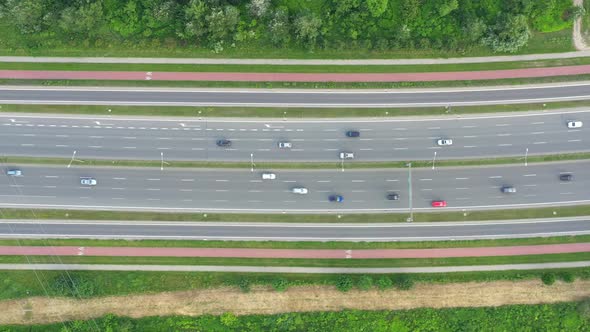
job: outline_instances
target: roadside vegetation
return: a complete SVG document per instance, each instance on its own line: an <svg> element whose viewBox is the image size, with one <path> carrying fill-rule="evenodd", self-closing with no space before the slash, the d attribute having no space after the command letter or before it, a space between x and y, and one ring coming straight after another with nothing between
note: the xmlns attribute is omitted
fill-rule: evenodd
<svg viewBox="0 0 590 332"><path fill-rule="evenodd" d="M551 279L566 282L572 282L577 279L586 280L590 279L590 268L572 268L568 269L469 272L418 274L378 274L374 275L340 274L290 274L207 272L158 272L136 271L80 271L4 270L0 271L0 300L23 298L35 296L61 296L77 298L87 298L116 295L143 294L163 292L214 288L230 286L245 292L256 286L272 287L277 291L283 291L293 286L312 285L328 285L345 292L354 288L362 290L395 288L402 290L412 289L416 283L433 283L442 284L453 283L532 280L544 280ZM372 287L367 287L367 277L371 279ZM60 257L55 257L57 264Z"/></svg>
<svg viewBox="0 0 590 332"><path fill-rule="evenodd" d="M558 331L581 332L590 330L590 300L577 302L531 305L515 305L495 307L434 309L428 308L393 311L371 311L349 310L330 312L316 312L290 313L271 315L238 315L228 312L218 316L207 315L195 317L178 316L162 317L149 317L137 319L116 316L110 314L98 319L86 321L73 321L62 324L23 326L7 326L2 330L7 332L32 331L54 331L83 332L98 329L104 331L148 332L153 331L299 331L401 331L518 331L526 330L535 331Z"/></svg>
<svg viewBox="0 0 590 332"><path fill-rule="evenodd" d="M560 34L571 26L574 16L581 15L581 11L573 7L571 0L537 1L518 1L498 0L484 1L432 0L389 0L349 1L319 0L311 2L288 0L248 0L228 1L192 0L188 1L166 0L87 1L45 0L1 0L0 5L2 39L0 48L4 54L97 55L273 57L422 57L448 55L478 55L494 53L511 53L558 52L572 49L570 32Z"/></svg>

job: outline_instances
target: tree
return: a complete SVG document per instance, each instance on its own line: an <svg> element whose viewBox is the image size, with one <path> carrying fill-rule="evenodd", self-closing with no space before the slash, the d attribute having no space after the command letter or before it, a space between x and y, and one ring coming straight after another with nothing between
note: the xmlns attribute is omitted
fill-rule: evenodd
<svg viewBox="0 0 590 332"><path fill-rule="evenodd" d="M554 284L556 280L556 277L554 273L548 272L549 273L544 273L541 277L542 283L549 286Z"/></svg>
<svg viewBox="0 0 590 332"><path fill-rule="evenodd" d="M314 14L308 14L298 17L295 21L295 26L297 39L299 39L302 43L308 47L313 47L316 43L317 38L320 34L320 30L322 25L321 19Z"/></svg>
<svg viewBox="0 0 590 332"><path fill-rule="evenodd" d="M248 6L249 9L252 16L259 18L264 16L267 13L270 6L270 0L251 0L251 2Z"/></svg>
<svg viewBox="0 0 590 332"><path fill-rule="evenodd" d="M269 23L269 35L270 41L273 45L278 47L282 47L288 44L291 39L291 35L289 29L289 23L287 10L283 8L278 8L274 13Z"/></svg>
<svg viewBox="0 0 590 332"><path fill-rule="evenodd" d="M216 42L229 39L235 30L239 20L239 11L236 7L227 5L223 8L214 8L209 15L204 18L207 24L210 42Z"/></svg>
<svg viewBox="0 0 590 332"><path fill-rule="evenodd" d="M468 21L463 28L463 32L466 40L471 43L475 43L479 41L487 30L487 26L484 21L480 18L475 18Z"/></svg>
<svg viewBox="0 0 590 332"><path fill-rule="evenodd" d="M459 5L457 0L449 0L442 2L440 6L439 7L438 12L441 17L445 16L449 14L453 11L457 9Z"/></svg>
<svg viewBox="0 0 590 332"><path fill-rule="evenodd" d="M382 276L377 280L376 284L379 289L380 290L384 290L392 288L393 286L392 280L388 277L386 276Z"/></svg>
<svg viewBox="0 0 590 332"><path fill-rule="evenodd" d="M41 32L45 26L44 17L47 13L45 5L46 1L38 0L7 0L4 6L10 19L22 34L32 34Z"/></svg>
<svg viewBox="0 0 590 332"><path fill-rule="evenodd" d="M407 275L402 274L400 275L395 275L393 279L393 283L396 288L400 290L408 290L414 287L414 282L411 278L411 277Z"/></svg>
<svg viewBox="0 0 590 332"><path fill-rule="evenodd" d="M336 287L339 291L346 292L347 292L352 289L353 285L353 281L351 277L347 275L343 275L339 276L336 282Z"/></svg>
<svg viewBox="0 0 590 332"><path fill-rule="evenodd" d="M274 280L273 279L272 285L275 290L279 292L283 292L284 291L288 288L289 284L288 280L287 280L283 278L278 278Z"/></svg>
<svg viewBox="0 0 590 332"><path fill-rule="evenodd" d="M208 9L204 1L202 0L191 0L184 9L184 23L177 33L176 32L177 36L184 40L192 40L198 42L201 38L206 32L205 23L204 19Z"/></svg>
<svg viewBox="0 0 590 332"><path fill-rule="evenodd" d="M159 2L152 3L152 7L145 11L144 18L146 22L146 28L143 32L144 36L166 36L170 34L170 32L175 30L174 27L177 21L177 2L170 0L158 3Z"/></svg>
<svg viewBox="0 0 590 332"><path fill-rule="evenodd" d="M373 17L379 17L384 13L387 8L389 0L366 0L367 8L368 6L369 11Z"/></svg>
<svg viewBox="0 0 590 332"><path fill-rule="evenodd" d="M101 2L88 2L77 8L73 7L69 7L62 11L60 20L58 24L59 27L65 34L72 35L72 38L78 36L93 39L100 35L106 21L104 15L103 7Z"/></svg>
<svg viewBox="0 0 590 332"><path fill-rule="evenodd" d="M515 16L507 15L501 15L496 24L489 29L487 35L482 39L483 43L491 48L495 52L515 52L527 44L531 34L528 25L526 16L520 15Z"/></svg>

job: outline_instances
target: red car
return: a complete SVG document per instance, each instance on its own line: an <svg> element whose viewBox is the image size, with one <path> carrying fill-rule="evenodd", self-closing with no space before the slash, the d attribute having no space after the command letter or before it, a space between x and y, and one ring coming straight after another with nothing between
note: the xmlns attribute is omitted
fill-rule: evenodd
<svg viewBox="0 0 590 332"><path fill-rule="evenodd" d="M445 207L447 206L447 202L443 200L439 200L435 201L432 201L431 204L432 207Z"/></svg>

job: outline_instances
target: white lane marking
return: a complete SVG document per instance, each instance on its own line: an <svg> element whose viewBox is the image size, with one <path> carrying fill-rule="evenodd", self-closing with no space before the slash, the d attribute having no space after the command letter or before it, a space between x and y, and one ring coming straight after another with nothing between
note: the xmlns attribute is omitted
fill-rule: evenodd
<svg viewBox="0 0 590 332"><path fill-rule="evenodd" d="M171 148L165 147L160 147L162 148L157 148L157 150L168 150Z"/></svg>
<svg viewBox="0 0 590 332"><path fill-rule="evenodd" d="M387 179L386 182L397 182L400 180L394 179Z"/></svg>
<svg viewBox="0 0 590 332"><path fill-rule="evenodd" d="M418 180L422 181L432 181L432 179L430 178L423 178Z"/></svg>
<svg viewBox="0 0 590 332"><path fill-rule="evenodd" d="M318 180L317 183L329 183L332 181L328 180Z"/></svg>
<svg viewBox="0 0 590 332"><path fill-rule="evenodd" d="M191 148L192 151L200 151L204 150L204 148Z"/></svg>
<svg viewBox="0 0 590 332"><path fill-rule="evenodd" d="M507 137L513 135L508 133L504 133L502 134L497 134L497 136L502 137Z"/></svg>
<svg viewBox="0 0 590 332"><path fill-rule="evenodd" d="M148 178L147 181L159 181L162 179L156 178Z"/></svg>
<svg viewBox="0 0 590 332"><path fill-rule="evenodd" d="M257 149L257 151L262 152L267 152L271 150L269 149Z"/></svg>
<svg viewBox="0 0 590 332"><path fill-rule="evenodd" d="M263 191L257 190L250 190L247 192L254 193L258 193Z"/></svg>
<svg viewBox="0 0 590 332"><path fill-rule="evenodd" d="M193 182L196 180L194 179L181 179L182 182Z"/></svg>
<svg viewBox="0 0 590 332"><path fill-rule="evenodd" d="M370 148L362 148L358 150L362 151L371 151L374 149Z"/></svg>
<svg viewBox="0 0 590 332"><path fill-rule="evenodd" d="M152 191L159 191L162 189L156 188L149 188L145 190Z"/></svg>
<svg viewBox="0 0 590 332"><path fill-rule="evenodd" d="M136 147L132 147L128 146L130 147L123 147L123 149L136 149Z"/></svg>
<svg viewBox="0 0 590 332"><path fill-rule="evenodd" d="M246 202L253 203L261 203L264 201L256 200L249 200Z"/></svg>
<svg viewBox="0 0 590 332"><path fill-rule="evenodd" d="M228 202L228 200L214 200L214 202Z"/></svg>
<svg viewBox="0 0 590 332"><path fill-rule="evenodd" d="M545 144L548 142L535 142L532 144L536 145Z"/></svg>
<svg viewBox="0 0 590 332"><path fill-rule="evenodd" d="M569 140L566 142L581 142L581 140L579 139L575 139L573 140Z"/></svg>
<svg viewBox="0 0 590 332"><path fill-rule="evenodd" d="M101 146L87 146L90 148L94 148L99 149L103 147Z"/></svg>
<svg viewBox="0 0 590 332"><path fill-rule="evenodd" d="M457 188L454 189L458 190L467 190L470 188L464 187L461 187Z"/></svg>
<svg viewBox="0 0 590 332"><path fill-rule="evenodd" d="M534 184L528 184L523 186L527 187L535 187L538 185Z"/></svg>
<svg viewBox="0 0 590 332"><path fill-rule="evenodd" d="M138 137L123 137L123 139L135 139Z"/></svg>
<svg viewBox="0 0 590 332"><path fill-rule="evenodd" d="M428 127L429 130L435 130L442 129L440 127Z"/></svg>
<svg viewBox="0 0 590 332"><path fill-rule="evenodd" d="M43 188L56 188L56 186L43 186Z"/></svg>
<svg viewBox="0 0 590 332"><path fill-rule="evenodd" d="M402 150L408 150L408 148L394 148L394 150L399 150L397 151Z"/></svg>
<svg viewBox="0 0 590 332"><path fill-rule="evenodd" d="M30 137L34 137L37 135L33 134L24 134L21 136Z"/></svg>
<svg viewBox="0 0 590 332"><path fill-rule="evenodd" d="M529 194L525 195L525 197L535 197L538 195L534 194Z"/></svg>
<svg viewBox="0 0 590 332"><path fill-rule="evenodd" d="M406 140L409 138L394 138L394 140Z"/></svg>
<svg viewBox="0 0 590 332"><path fill-rule="evenodd" d="M337 141L340 139L323 139L323 141Z"/></svg>
<svg viewBox="0 0 590 332"><path fill-rule="evenodd" d="M535 174L526 174L522 176L529 177L533 177L537 175Z"/></svg>
<svg viewBox="0 0 590 332"><path fill-rule="evenodd" d="M248 182L255 183L260 183L264 181L260 180L251 180Z"/></svg>
<svg viewBox="0 0 590 332"><path fill-rule="evenodd" d="M366 181L364 180L352 180L353 183L363 183Z"/></svg>
<svg viewBox="0 0 590 332"><path fill-rule="evenodd" d="M117 187L113 187L115 188L111 188L111 190L125 190L125 188Z"/></svg>
<svg viewBox="0 0 590 332"><path fill-rule="evenodd" d="M463 138L476 138L479 136L473 135L466 135L468 136L463 136Z"/></svg>
<svg viewBox="0 0 590 332"><path fill-rule="evenodd" d="M501 127L510 126L510 124L497 124L494 126Z"/></svg>
<svg viewBox="0 0 590 332"><path fill-rule="evenodd" d="M63 138L67 138L70 136L68 135L63 135L59 134L61 135L54 135L57 137Z"/></svg>
<svg viewBox="0 0 590 332"><path fill-rule="evenodd" d="M229 180L225 179L216 179L215 182L229 182Z"/></svg>
<svg viewBox="0 0 590 332"><path fill-rule="evenodd" d="M47 178L59 178L59 176L54 176L53 176L48 175L43 177Z"/></svg>
<svg viewBox="0 0 590 332"><path fill-rule="evenodd" d="M478 146L469 145L471 146L463 146L463 148L474 148Z"/></svg>
<svg viewBox="0 0 590 332"><path fill-rule="evenodd" d="M300 152L305 150L303 149L291 149L291 151L296 152Z"/></svg>
<svg viewBox="0 0 590 332"><path fill-rule="evenodd" d="M403 131L408 129L405 128L395 128L393 130Z"/></svg>
<svg viewBox="0 0 590 332"><path fill-rule="evenodd" d="M273 141L273 139L263 138L261 138L256 140L260 141Z"/></svg>
<svg viewBox="0 0 590 332"><path fill-rule="evenodd" d="M162 199L156 198L149 198L146 200L151 201L159 201Z"/></svg>
<svg viewBox="0 0 590 332"><path fill-rule="evenodd" d="M434 189L428 188L425 188L420 190L424 191L431 191Z"/></svg>
<svg viewBox="0 0 590 332"><path fill-rule="evenodd" d="M464 177L461 177L457 178L454 179L458 180L467 180L470 178Z"/></svg>
<svg viewBox="0 0 590 332"><path fill-rule="evenodd" d="M435 147L430 147L427 149L441 149L441 147L437 147L439 146Z"/></svg>
<svg viewBox="0 0 590 332"><path fill-rule="evenodd" d="M514 144L505 143L507 144L498 144L498 146L502 147L507 146L511 146Z"/></svg>
<svg viewBox="0 0 590 332"><path fill-rule="evenodd" d="M533 122L530 124L536 125L543 124L546 122Z"/></svg>
<svg viewBox="0 0 590 332"><path fill-rule="evenodd" d="M126 180L126 178L122 177L115 177L112 179L117 180Z"/></svg>
<svg viewBox="0 0 590 332"><path fill-rule="evenodd" d="M291 180L286 180L281 182L285 183L294 183L297 181Z"/></svg>
<svg viewBox="0 0 590 332"><path fill-rule="evenodd" d="M104 138L104 136L90 136L90 138L100 139Z"/></svg>
<svg viewBox="0 0 590 332"><path fill-rule="evenodd" d="M336 129L325 129L322 131L327 132L335 132L338 130Z"/></svg>
<svg viewBox="0 0 590 332"><path fill-rule="evenodd" d="M539 132L533 132L531 133L532 135L545 134L545 132L541 132L543 131Z"/></svg>
<svg viewBox="0 0 590 332"><path fill-rule="evenodd" d="M579 129L572 129L568 130L568 132L578 132L582 130Z"/></svg>
<svg viewBox="0 0 590 332"><path fill-rule="evenodd" d="M493 179L498 178L502 178L502 176L491 176L488 178Z"/></svg>
<svg viewBox="0 0 590 332"><path fill-rule="evenodd" d="M560 195L571 195L575 193L572 192L563 192L565 193L560 193Z"/></svg>
<svg viewBox="0 0 590 332"><path fill-rule="evenodd" d="M462 126L462 128L467 128L465 129L472 128L476 128L479 126L471 125L464 125L466 126Z"/></svg>
<svg viewBox="0 0 590 332"><path fill-rule="evenodd" d="M338 151L338 149L324 149L324 151Z"/></svg>
<svg viewBox="0 0 590 332"><path fill-rule="evenodd" d="M373 139L371 138L361 138L360 141L373 141Z"/></svg>

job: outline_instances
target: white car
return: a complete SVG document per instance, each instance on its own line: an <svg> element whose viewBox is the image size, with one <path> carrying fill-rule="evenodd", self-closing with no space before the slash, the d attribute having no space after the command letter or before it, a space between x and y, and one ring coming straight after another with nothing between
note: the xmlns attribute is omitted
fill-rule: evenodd
<svg viewBox="0 0 590 332"><path fill-rule="evenodd" d="M440 139L437 141L437 145L442 146L449 146L453 144L453 143L452 139Z"/></svg>
<svg viewBox="0 0 590 332"><path fill-rule="evenodd" d="M308 193L308 189L303 187L297 187L292 189L292 193L297 194L306 194Z"/></svg>
<svg viewBox="0 0 590 332"><path fill-rule="evenodd" d="M340 159L354 159L354 154L351 152L341 152L339 156L340 156Z"/></svg>
<svg viewBox="0 0 590 332"><path fill-rule="evenodd" d="M275 180L276 178L276 174L274 173L263 173L262 175L262 179L265 180Z"/></svg>
<svg viewBox="0 0 590 332"><path fill-rule="evenodd" d="M581 121L568 121L567 123L567 127L571 129L580 128L583 126L583 122Z"/></svg>
<svg viewBox="0 0 590 332"><path fill-rule="evenodd" d="M291 142L287 142L283 141L278 143L278 147L281 149L287 149L292 148L292 144Z"/></svg>
<svg viewBox="0 0 590 332"><path fill-rule="evenodd" d="M19 169L10 169L6 171L6 174L9 176L22 176L22 171Z"/></svg>
<svg viewBox="0 0 590 332"><path fill-rule="evenodd" d="M80 178L80 184L82 185L89 186L93 186L97 185L97 180L93 178L89 177L82 177L84 178Z"/></svg>

